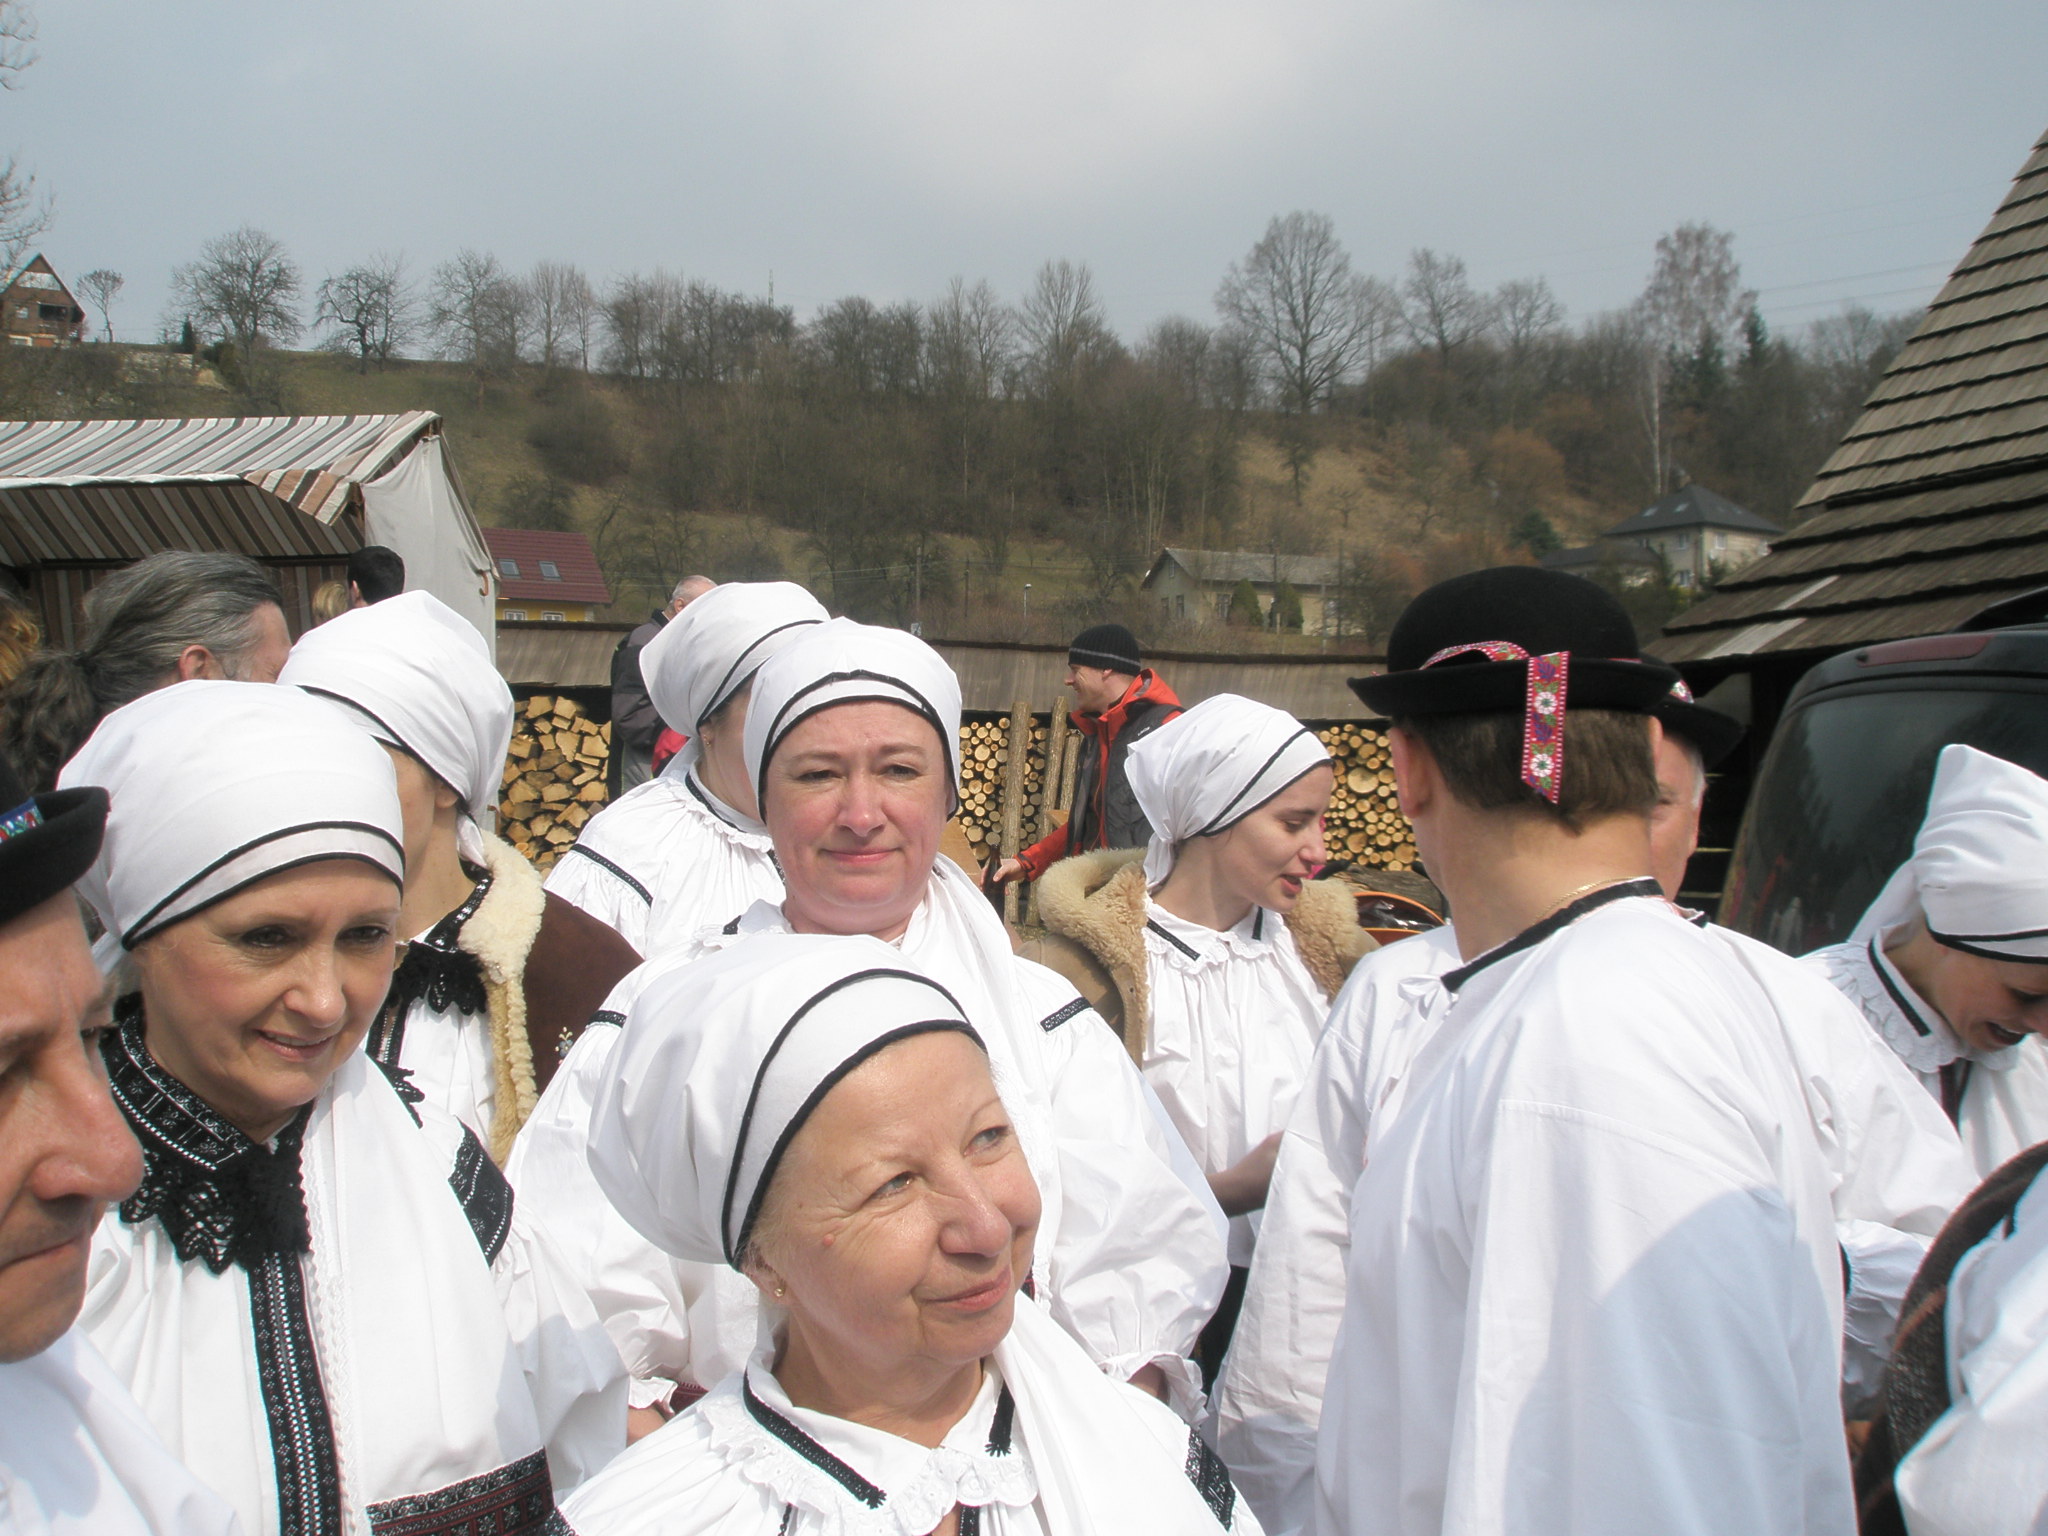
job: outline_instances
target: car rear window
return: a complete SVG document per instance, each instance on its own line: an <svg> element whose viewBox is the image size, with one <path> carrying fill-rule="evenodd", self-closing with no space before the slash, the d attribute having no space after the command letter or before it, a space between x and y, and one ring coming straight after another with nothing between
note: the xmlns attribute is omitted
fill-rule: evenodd
<svg viewBox="0 0 2048 1536"><path fill-rule="evenodd" d="M2018 679L1986 680L1936 676L1912 678L1910 687L1829 694L1787 715L1776 733L1750 800L1720 911L1721 922L1795 955L1843 939L1912 847L1941 747L1961 741L2048 776L2048 687Z"/></svg>

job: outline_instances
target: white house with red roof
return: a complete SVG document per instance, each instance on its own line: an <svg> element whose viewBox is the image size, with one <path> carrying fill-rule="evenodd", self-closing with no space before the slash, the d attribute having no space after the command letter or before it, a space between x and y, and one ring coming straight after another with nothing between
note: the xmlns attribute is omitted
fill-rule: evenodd
<svg viewBox="0 0 2048 1536"><path fill-rule="evenodd" d="M592 546L580 532L491 527L482 530L498 578L497 613L498 621L592 622L612 597Z"/></svg>

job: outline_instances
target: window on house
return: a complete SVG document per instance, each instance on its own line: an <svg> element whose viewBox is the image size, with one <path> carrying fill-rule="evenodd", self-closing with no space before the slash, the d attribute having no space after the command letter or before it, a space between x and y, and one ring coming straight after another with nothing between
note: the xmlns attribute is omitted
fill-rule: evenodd
<svg viewBox="0 0 2048 1536"><path fill-rule="evenodd" d="M32 313L32 306L25 304L20 304L16 306L16 317L25 319L30 317Z"/></svg>
<svg viewBox="0 0 2048 1536"><path fill-rule="evenodd" d="M516 559L502 558L498 562L499 570L502 577L509 579L518 579L520 575L520 570Z"/></svg>
<svg viewBox="0 0 2048 1536"><path fill-rule="evenodd" d="M1679 550L1686 550L1690 544L1690 537L1688 532L1680 531L1671 535L1672 547Z"/></svg>
<svg viewBox="0 0 2048 1536"><path fill-rule="evenodd" d="M548 581L561 581L558 565L554 561L543 559L538 562L541 578Z"/></svg>
<svg viewBox="0 0 2048 1536"><path fill-rule="evenodd" d="M565 617L563 611L542 611L540 617L543 622L563 622Z"/></svg>
<svg viewBox="0 0 2048 1536"><path fill-rule="evenodd" d="M40 319L47 322L68 322L72 316L69 306L62 305L42 304L38 306Z"/></svg>
<svg viewBox="0 0 2048 1536"><path fill-rule="evenodd" d="M522 622L526 621L528 616L526 611L518 609L505 609L502 616L505 620Z"/></svg>

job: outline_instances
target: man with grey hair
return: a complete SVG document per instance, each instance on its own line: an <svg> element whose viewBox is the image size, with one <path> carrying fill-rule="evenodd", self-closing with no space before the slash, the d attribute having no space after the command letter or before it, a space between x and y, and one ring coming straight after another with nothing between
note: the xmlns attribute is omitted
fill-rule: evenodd
<svg viewBox="0 0 2048 1536"><path fill-rule="evenodd" d="M58 770L107 712L159 688L195 678L274 682L292 644L279 591L261 566L242 554L174 550L155 553L108 577L89 593L83 605L84 630L77 650L46 649L34 656L0 699L0 739L22 777L40 790L53 786Z"/></svg>
<svg viewBox="0 0 2048 1536"><path fill-rule="evenodd" d="M607 773L608 792L612 800L650 779L653 750L664 727L641 674L640 654L662 627L688 604L717 585L710 577L692 573L675 584L668 603L633 630L614 651L611 678L612 734Z"/></svg>

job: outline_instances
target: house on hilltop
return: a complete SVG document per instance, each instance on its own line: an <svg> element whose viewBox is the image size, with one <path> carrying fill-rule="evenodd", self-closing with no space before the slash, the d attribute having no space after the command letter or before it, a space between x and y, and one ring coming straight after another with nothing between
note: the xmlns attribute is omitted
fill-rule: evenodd
<svg viewBox="0 0 2048 1536"><path fill-rule="evenodd" d="M612 598L589 539L579 532L492 527L482 531L498 576L497 618L501 621L593 622Z"/></svg>
<svg viewBox="0 0 2048 1536"><path fill-rule="evenodd" d="M1803 517L1761 559L1724 579L1712 595L1673 618L1650 652L1684 669L1697 692L1731 677L1749 691L1758 747L1801 674L1829 655L1867 644L1949 631L1999 603L2048 584L2048 135L2042 136L1985 230L1962 259L1799 504Z"/></svg>
<svg viewBox="0 0 2048 1536"><path fill-rule="evenodd" d="M1141 589L1158 602L1160 616L1169 623L1217 629L1227 624L1231 597L1239 582L1249 580L1258 596L1262 613L1271 613L1274 596L1282 583L1291 584L1301 599L1304 634L1324 633L1336 621L1339 562L1333 557L1276 555L1257 552L1183 549L1162 548L1141 583Z"/></svg>
<svg viewBox="0 0 2048 1536"><path fill-rule="evenodd" d="M1661 568L1676 587L1696 591L1763 556L1783 529L1703 486L1688 484L1603 532L1594 543L1556 551L1540 558L1544 567L1589 577L1602 568L1617 570L1623 583L1636 587L1656 578Z"/></svg>
<svg viewBox="0 0 2048 1536"><path fill-rule="evenodd" d="M85 312L45 258L38 253L8 277L4 290L0 290L0 331L12 345L48 347L81 342Z"/></svg>

